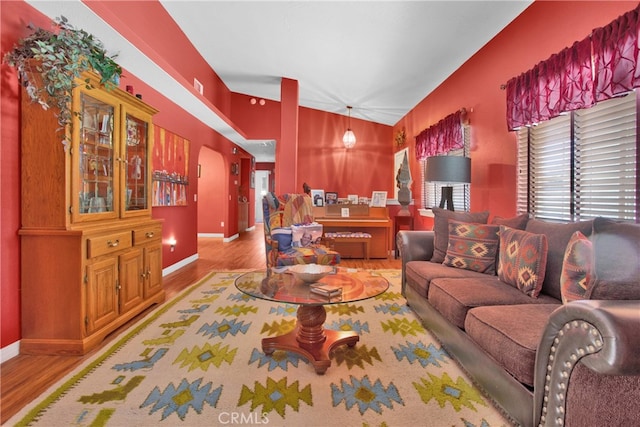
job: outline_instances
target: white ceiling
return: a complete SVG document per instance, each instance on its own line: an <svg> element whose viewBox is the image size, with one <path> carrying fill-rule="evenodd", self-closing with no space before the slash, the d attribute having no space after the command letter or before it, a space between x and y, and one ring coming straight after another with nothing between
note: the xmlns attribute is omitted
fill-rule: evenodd
<svg viewBox="0 0 640 427"><path fill-rule="evenodd" d="M299 104L305 107L347 115L346 105L354 106L351 116L392 126L533 2L528 0L516 1L221 1L159 0L164 7L231 91L269 100L279 100L281 77L297 80L299 85ZM183 90L186 82L169 81L170 77L159 65L152 62L79 1L48 1L26 0L51 18L65 15L73 25L93 33L111 50L117 51L120 64L140 77L256 157L256 161L273 161L273 141L247 141L220 119L189 91Z"/></svg>
<svg viewBox="0 0 640 427"><path fill-rule="evenodd" d="M163 5L201 54L232 91L279 101L281 76L299 81L299 104L303 106L330 112L346 114L346 105L353 105L352 116L392 126L527 7L531 2L516 1L191 1L160 0Z"/></svg>
<svg viewBox="0 0 640 427"><path fill-rule="evenodd" d="M393 126L406 114L527 7L532 1L193 1L159 0L194 45L231 91L272 100L280 100L280 77L297 80L299 85L299 105L333 113L347 114L347 104L353 107L351 116ZM252 148L266 149L264 144ZM243 148L251 150L251 144Z"/></svg>

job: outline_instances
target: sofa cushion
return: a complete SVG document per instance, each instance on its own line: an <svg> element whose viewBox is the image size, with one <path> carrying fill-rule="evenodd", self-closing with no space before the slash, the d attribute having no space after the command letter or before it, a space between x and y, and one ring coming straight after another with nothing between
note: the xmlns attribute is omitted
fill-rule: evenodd
<svg viewBox="0 0 640 427"><path fill-rule="evenodd" d="M521 230L525 230L527 224L530 218L529 214L525 213L514 217L508 218L504 218L497 216L492 219L491 224L498 225L502 225Z"/></svg>
<svg viewBox="0 0 640 427"><path fill-rule="evenodd" d="M437 278L432 280L428 292L428 301L438 312L450 322L460 328L464 328L465 319L468 311L473 308L483 306L527 304L536 303L556 304L560 302L552 297L542 295L538 298L532 298L517 289L502 282L496 276L484 278Z"/></svg>
<svg viewBox="0 0 640 427"><path fill-rule="evenodd" d="M544 280L547 255L547 238L543 235L530 233L504 226L500 226L500 245L498 263L498 276L500 280L518 289L531 297L536 298L539 294Z"/></svg>
<svg viewBox="0 0 640 427"><path fill-rule="evenodd" d="M471 309L467 314L464 326L467 334L471 339L517 380L529 386L533 386L536 354L537 348L541 340L547 322L552 312L562 305L558 301L558 304L530 304L503 306L484 306Z"/></svg>
<svg viewBox="0 0 640 427"><path fill-rule="evenodd" d="M406 284L418 291L420 295L426 298L428 294L429 285L432 280L436 278L465 278L469 277L474 278L487 278L486 274L476 272L468 270L451 268L440 263L435 263L428 261L408 261L405 266L405 276Z"/></svg>
<svg viewBox="0 0 640 427"><path fill-rule="evenodd" d="M562 270L560 279L561 283L561 295L563 303L586 298L590 286L593 282L593 250L591 241L578 230L572 236L567 246L564 257Z"/></svg>
<svg viewBox="0 0 640 427"><path fill-rule="evenodd" d="M499 238L498 237L499 226L494 225L478 224L469 223L450 220L448 224L449 229L448 246L443 264L448 266L470 270L492 275L495 274L495 264Z"/></svg>
<svg viewBox="0 0 640 427"><path fill-rule="evenodd" d="M640 225L628 222L621 222L603 218L596 218L593 223L593 232L592 239L595 257L595 281L588 295L591 299L640 299Z"/></svg>
<svg viewBox="0 0 640 427"><path fill-rule="evenodd" d="M547 236L548 252L545 276L541 292L561 300L560 283L560 277L562 269L562 265L567 244L574 232L579 231L588 237L590 236L593 222L593 220L568 223L555 223L534 219L530 219L527 223L525 231L537 234L543 234Z"/></svg>
<svg viewBox="0 0 640 427"><path fill-rule="evenodd" d="M433 232L435 235L434 240L433 255L430 262L436 262L441 263L447 253L447 248L449 245L449 220L465 222L471 222L479 224L486 224L489 217L489 211L479 212L456 212L440 208L433 208Z"/></svg>

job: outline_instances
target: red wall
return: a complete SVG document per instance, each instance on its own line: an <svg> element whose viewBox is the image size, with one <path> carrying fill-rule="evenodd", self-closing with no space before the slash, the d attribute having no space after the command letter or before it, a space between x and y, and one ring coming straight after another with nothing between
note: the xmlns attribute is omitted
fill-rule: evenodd
<svg viewBox="0 0 640 427"><path fill-rule="evenodd" d="M280 102L266 99L264 105L260 105L259 100L261 99L252 96L236 93L231 93L231 118L234 123L245 132L247 139L265 140L268 139L280 139L280 123L281 117ZM252 98L256 100L255 104L251 103Z"/></svg>
<svg viewBox="0 0 640 427"><path fill-rule="evenodd" d="M230 185L228 165L238 157L232 154L233 144L133 75L125 69L119 86L134 85L136 93L142 94L145 102L157 108L159 112L154 118L154 123L191 141L191 150L189 158L189 205L185 207L163 207L153 208L152 217L163 220L163 268L169 267L197 253L197 206L192 197L198 192L197 167L199 150L204 146L218 152L223 160L217 179L224 187L223 196L213 205L226 225L216 231L227 236L237 233L237 204L228 202L229 193L237 200L237 189ZM5 347L20 339L20 247L17 232L20 227L20 165L19 157L20 137L19 86L14 69L2 63L1 70L1 96L2 113L0 117L2 176L0 188L2 245L0 245L2 264L0 283L1 333L0 346ZM27 24L31 23L48 28L50 20L24 2L2 2L1 14L2 42L2 54L13 47L17 39L28 34ZM211 81L217 95L209 100L211 106L215 101L221 104L219 110L230 110L230 92L225 86L214 85L215 73L209 70L209 80L202 76L201 82ZM184 45L186 39L176 36L172 38L171 48L178 52L188 52ZM169 252L168 238L175 238L178 242L174 252ZM151 27L158 35L158 40L164 40L160 36L168 27ZM154 21L145 19L136 21L139 31L144 31L144 23ZM166 44L152 47L157 54ZM195 64L202 60L199 56L191 61ZM135 6L135 2L121 3ZM144 33L147 40L155 40Z"/></svg>
<svg viewBox="0 0 640 427"><path fill-rule="evenodd" d="M636 7L637 2L611 2L605 1L573 2L539 1L534 3L482 49L462 66L400 121L394 127L394 133L405 127L411 162L411 173L414 178L412 189L414 198L420 194L420 182L414 179L420 176L419 165L415 158L415 136L444 117L464 107L469 111L472 141L471 155L472 163L471 206L473 211L489 210L492 215L511 216L515 214L516 205L516 155L517 151L515 134L506 130L506 94L501 85L574 42L585 38L593 29L607 24L620 15ZM416 227L429 228L433 225L430 218L420 217Z"/></svg>
<svg viewBox="0 0 640 427"><path fill-rule="evenodd" d="M298 111L298 152L295 190L300 190L303 181L314 187L346 194L369 195L373 190L394 191L393 136L398 129L405 127L412 160L411 165L414 180L420 176L413 146L413 136L461 107L469 108L472 128L472 210L489 209L494 214L506 216L515 213L515 136L506 131L504 91L500 90L501 84L574 41L584 38L593 28L604 25L621 14L635 7L636 2L536 2L520 17L419 104L393 128L352 119L352 127L358 139L355 148L347 151L340 145L347 117L304 108ZM252 138L279 139L281 134L279 108L268 100L263 110L250 110L250 105L229 91L167 17L163 8L156 2L114 2L101 1L87 3L149 56L165 66L170 74L187 86L197 77L205 86L204 96L213 110L233 119L232 125ZM197 165L202 146L216 151L223 160L218 179L223 182L219 206L225 227L219 231L228 237L237 233L237 203L229 203L228 199L237 200L237 187L230 178L229 164L247 154L232 155L233 144L125 70L121 85L132 84L147 102L160 110L153 122L191 141L189 203L187 207L153 208L153 216L164 220L163 238L175 237L178 242L174 253L164 246L163 267L170 266L197 253L197 205L191 197L198 192ZM1 337L0 346L4 347L20 339L19 244L18 236L20 196L18 83L13 69L2 64L1 71L0 160L2 164L0 190L0 231L2 235L0 281ZM2 53L10 49L16 39L27 33L26 26L29 22L46 27L48 20L24 2L1 2ZM414 198L418 197L420 184L413 181ZM429 227L428 220L418 226Z"/></svg>
<svg viewBox="0 0 640 427"><path fill-rule="evenodd" d="M170 17L159 1L132 1L92 0L84 1L86 5L116 29L150 58L163 66L170 75L183 77L189 86L193 86L193 79L197 78L204 86L204 96L226 117L230 117L230 91L190 42L184 33Z"/></svg>
<svg viewBox="0 0 640 427"><path fill-rule="evenodd" d="M2 63L0 78L1 107L0 122L0 201L0 232L1 236L0 257L0 346L4 347L20 339L20 265L19 261L20 247L17 232L20 226L20 131L19 86L13 69ZM2 2L0 9L1 46L2 54L12 48L16 39L29 33L26 26L29 22L41 26L48 26L49 20L39 15L34 15L32 8L21 2Z"/></svg>
<svg viewBox="0 0 640 427"><path fill-rule="evenodd" d="M395 183L395 174L393 164L392 127L357 119L351 119L351 126L357 138L357 143L352 149L346 150L342 142L342 137L348 125L346 116L303 107L298 109L297 160L297 175L288 192L302 192L302 183L307 182L312 188L338 192L340 197L345 197L349 194L357 194L370 197L372 191L387 191L392 195ZM232 119L245 133L248 139L275 139L277 144L281 143L280 134L280 102L267 100L264 106L250 103L252 97L234 93L232 97Z"/></svg>
<svg viewBox="0 0 640 427"><path fill-rule="evenodd" d="M357 139L356 145L350 149L345 148L342 141L343 135L348 126L348 119L344 116L307 108L300 108L299 115L298 156L298 191L301 191L302 183L306 182L314 189L321 189L338 193L338 197L345 197L349 194L371 197L372 191L387 191L392 198L395 182L392 145L392 127L351 118L351 127Z"/></svg>

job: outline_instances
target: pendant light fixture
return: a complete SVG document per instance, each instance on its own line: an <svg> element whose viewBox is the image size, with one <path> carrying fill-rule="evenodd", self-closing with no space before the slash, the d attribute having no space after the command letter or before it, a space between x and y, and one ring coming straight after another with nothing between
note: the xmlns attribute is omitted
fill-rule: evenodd
<svg viewBox="0 0 640 427"><path fill-rule="evenodd" d="M344 145L347 149L351 148L355 145L356 141L356 139L355 135L351 129L350 122L351 111L352 107L351 106L347 106L349 119L348 120L348 127L345 133L344 132L343 141Z"/></svg>

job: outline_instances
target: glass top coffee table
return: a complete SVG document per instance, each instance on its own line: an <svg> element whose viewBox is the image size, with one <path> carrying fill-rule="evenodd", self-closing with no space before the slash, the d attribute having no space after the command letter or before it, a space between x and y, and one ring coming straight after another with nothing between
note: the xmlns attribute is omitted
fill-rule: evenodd
<svg viewBox="0 0 640 427"><path fill-rule="evenodd" d="M389 283L385 278L363 270L337 268L335 272L324 277L314 284L303 282L290 273L267 270L246 273L235 279L235 287L244 293L254 297L270 301L294 304L298 304L296 328L286 335L262 338L262 349L266 355L271 355L276 349L295 352L304 356L312 363L317 374L324 374L331 363L329 354L335 346L345 344L353 347L360 339L355 331L339 331L323 329L326 316L325 305L352 302L368 299L384 293L389 288ZM311 286L320 284L342 289L339 295L323 296L311 291Z"/></svg>

